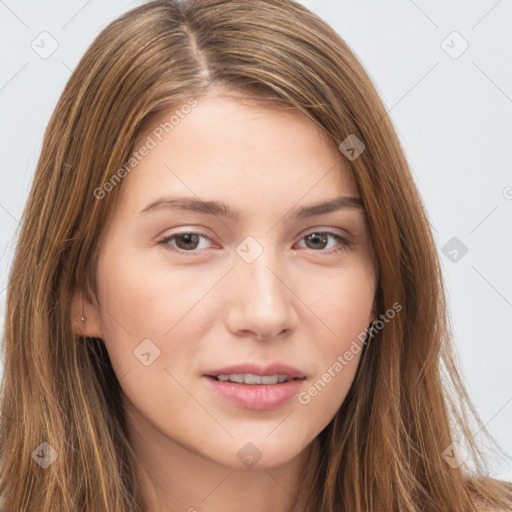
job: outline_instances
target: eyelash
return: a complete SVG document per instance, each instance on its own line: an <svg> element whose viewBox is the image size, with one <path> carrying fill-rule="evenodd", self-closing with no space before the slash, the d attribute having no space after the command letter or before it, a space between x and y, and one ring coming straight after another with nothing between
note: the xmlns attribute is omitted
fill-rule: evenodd
<svg viewBox="0 0 512 512"><path fill-rule="evenodd" d="M338 240L339 244L335 249L325 250L321 249L319 250L309 249L315 253L322 253L325 255L332 255L349 249L353 245L350 241L338 234L330 231L324 231L314 230L301 237L300 241L313 234L326 234ZM170 241L177 237L188 234L198 235L204 239L210 239L207 235L203 233L191 231L186 231L174 234L163 238L157 242L170 250L184 255L197 255L204 251L204 249L192 251L188 251L177 248L169 244Z"/></svg>

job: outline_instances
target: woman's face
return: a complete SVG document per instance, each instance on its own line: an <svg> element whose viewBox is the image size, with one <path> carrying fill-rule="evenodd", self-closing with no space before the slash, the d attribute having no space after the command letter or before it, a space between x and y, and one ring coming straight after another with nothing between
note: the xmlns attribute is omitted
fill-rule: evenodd
<svg viewBox="0 0 512 512"><path fill-rule="evenodd" d="M373 306L376 282L371 245L362 208L349 198L336 209L317 206L342 198L360 197L341 154L304 115L242 103L239 98L210 94L197 99L197 105L182 114L167 135L158 125L168 120L174 111L165 114L139 141L149 149L120 184L120 200L100 249L97 272L98 297L85 305L86 335L103 338L123 392L124 404L131 421L146 439L158 439L160 444L173 443L211 461L233 467L271 467L290 460L304 450L334 417L351 386L360 356L361 335L375 316ZM262 374L268 378L260 379L243 374Z"/></svg>

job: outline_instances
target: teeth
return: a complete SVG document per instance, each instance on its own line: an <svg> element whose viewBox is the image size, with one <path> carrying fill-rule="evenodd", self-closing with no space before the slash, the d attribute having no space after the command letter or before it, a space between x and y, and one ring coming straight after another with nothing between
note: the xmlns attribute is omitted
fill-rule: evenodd
<svg viewBox="0 0 512 512"><path fill-rule="evenodd" d="M229 381L236 383L242 383L251 385L256 384L264 384L271 385L286 382L290 380L287 376L278 374L266 376L262 376L253 374L227 374L225 375L220 375L216 376L217 380L225 382Z"/></svg>

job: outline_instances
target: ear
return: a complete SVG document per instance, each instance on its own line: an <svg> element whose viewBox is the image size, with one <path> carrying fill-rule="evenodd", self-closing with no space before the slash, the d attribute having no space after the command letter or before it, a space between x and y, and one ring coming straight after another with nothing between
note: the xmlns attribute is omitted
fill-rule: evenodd
<svg viewBox="0 0 512 512"><path fill-rule="evenodd" d="M95 298L91 299L88 293L83 288L78 288L73 292L71 311L71 318L73 329L76 334L87 337L103 338L103 331L101 317L99 313L99 307ZM82 316L86 320L82 321Z"/></svg>

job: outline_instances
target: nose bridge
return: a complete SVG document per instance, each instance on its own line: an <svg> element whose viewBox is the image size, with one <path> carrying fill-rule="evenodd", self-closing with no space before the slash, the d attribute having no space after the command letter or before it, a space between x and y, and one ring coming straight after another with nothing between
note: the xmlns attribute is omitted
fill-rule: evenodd
<svg viewBox="0 0 512 512"><path fill-rule="evenodd" d="M244 294L248 294L254 300L262 301L267 304L276 303L285 295L282 281L278 278L279 270L281 266L278 253L271 245L270 239L257 241L251 237L247 237L253 240L247 240L238 246L237 253L239 257L235 265L237 274L239 275L241 280L240 284L243 289Z"/></svg>
<svg viewBox="0 0 512 512"><path fill-rule="evenodd" d="M231 317L233 323L231 327L236 330L253 331L259 335L276 336L283 330L291 328L293 322L292 305L290 301L290 291L285 284L286 278L282 276L283 272L282 256L272 245L270 237L257 240L252 237L248 237L236 248L235 269L236 289L233 294Z"/></svg>

